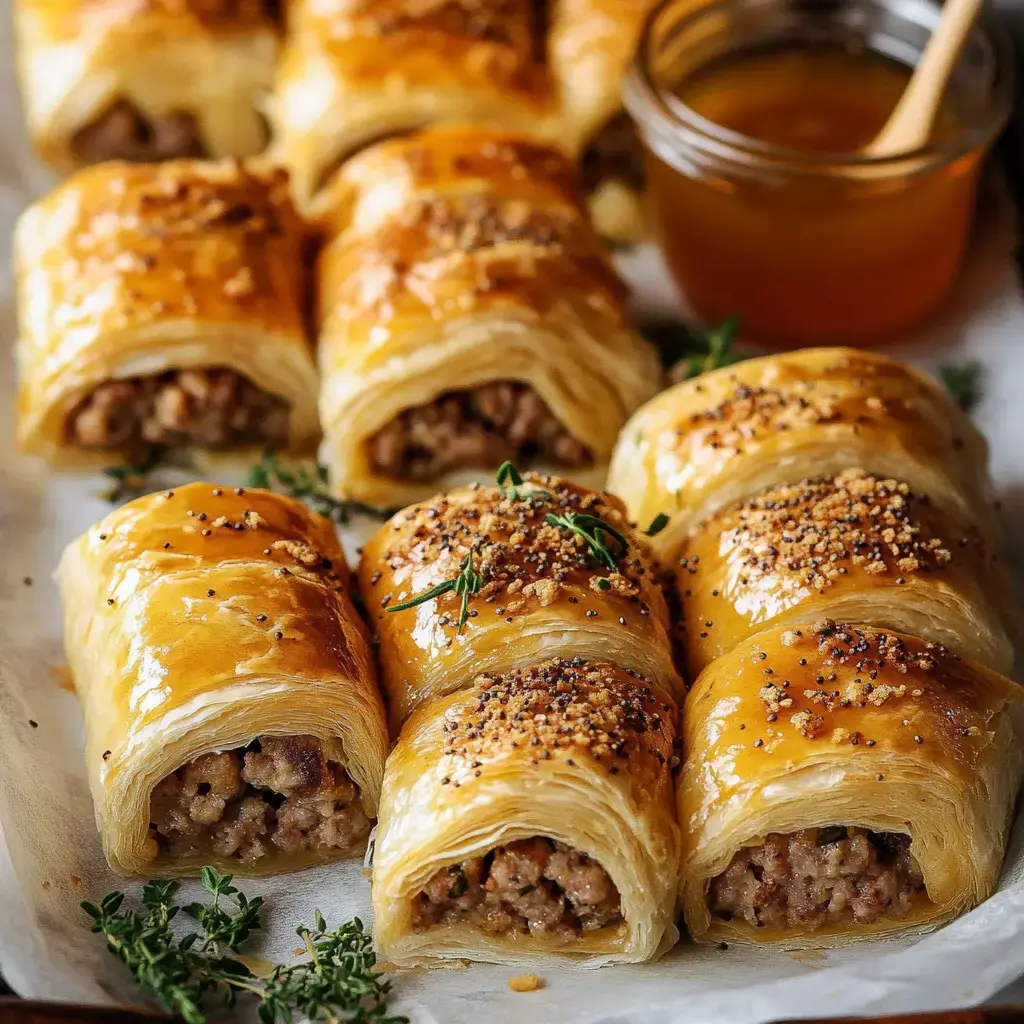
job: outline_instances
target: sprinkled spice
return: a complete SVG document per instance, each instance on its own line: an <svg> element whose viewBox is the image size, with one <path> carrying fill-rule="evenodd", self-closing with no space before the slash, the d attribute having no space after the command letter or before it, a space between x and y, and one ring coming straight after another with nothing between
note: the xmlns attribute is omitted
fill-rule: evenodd
<svg viewBox="0 0 1024 1024"><path fill-rule="evenodd" d="M108 749L104 751L101 758L105 761L111 756L112 751Z"/></svg>
<svg viewBox="0 0 1024 1024"><path fill-rule="evenodd" d="M257 621L261 622L265 622L267 620L267 616L266 615L261 613L256 616Z"/></svg>
<svg viewBox="0 0 1024 1024"><path fill-rule="evenodd" d="M274 633L275 639L280 640L283 638L283 632L281 631L277 631Z"/></svg>

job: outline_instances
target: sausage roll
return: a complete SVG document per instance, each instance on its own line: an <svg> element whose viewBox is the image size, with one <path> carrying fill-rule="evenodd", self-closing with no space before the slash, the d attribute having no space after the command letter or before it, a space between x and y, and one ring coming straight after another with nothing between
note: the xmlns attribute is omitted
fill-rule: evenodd
<svg viewBox="0 0 1024 1024"><path fill-rule="evenodd" d="M272 88L278 47L276 26L265 0L14 0L17 58L28 127L41 158L60 170L113 159L153 161L177 157L243 156L261 152L268 138L261 106Z"/></svg>
<svg viewBox="0 0 1024 1024"><path fill-rule="evenodd" d="M198 483L141 498L113 512L66 548L58 573L64 609L65 647L85 720L87 769L105 854L112 868L123 874L193 875L205 864L249 874L275 873L361 852L378 805L387 747L384 713L366 632L349 596L350 576L331 524L292 499L267 492Z"/></svg>
<svg viewBox="0 0 1024 1024"><path fill-rule="evenodd" d="M464 470L494 467L507 458L559 469L604 468L625 417L658 389L661 371L653 347L629 328L624 311L624 287L574 197L570 164L554 151L489 129L444 127L383 144L348 163L337 178L324 224L329 235L319 266L322 456L338 494L389 508L428 496Z"/></svg>
<svg viewBox="0 0 1024 1024"><path fill-rule="evenodd" d="M304 307L304 229L290 202L285 172L227 162L174 161L155 165L112 163L82 170L23 214L15 235L15 258L19 295L18 359L20 374L18 437L24 449L53 459L110 460L110 450L130 451L144 445L230 447L267 444L308 448L316 439L316 369L306 330Z"/></svg>
<svg viewBox="0 0 1024 1024"><path fill-rule="evenodd" d="M311 203L346 159L370 143L436 123L462 121L494 125L540 138L557 138L559 125L542 56L534 3L529 0L295 0L289 5L288 30L272 112L279 157L291 169L299 204Z"/></svg>
<svg viewBox="0 0 1024 1024"><path fill-rule="evenodd" d="M824 620L816 624L764 630L707 667L688 695L683 715L686 760L680 782L679 807L684 849L681 890L686 923L696 939L829 947L864 937L935 926L973 907L993 893L1024 762L1021 740L1024 691L1009 680L935 645L907 636Z"/></svg>
<svg viewBox="0 0 1024 1024"><path fill-rule="evenodd" d="M578 657L480 676L466 689L420 708L406 726L388 762L373 867L375 937L385 959L400 965L428 965L443 957L503 962L574 959L588 966L646 960L674 942L675 866L679 850L673 803L672 766L676 709L672 698L635 673Z"/></svg>
<svg viewBox="0 0 1024 1024"><path fill-rule="evenodd" d="M581 179L595 224L601 235L617 242L638 242L646 235L642 198L645 178L643 149L632 121L622 106L622 81L634 53L645 17L655 5L655 0L560 0L552 6L548 46L550 64L560 98L566 138L579 159Z"/></svg>
<svg viewBox="0 0 1024 1024"><path fill-rule="evenodd" d="M630 528L619 499L549 477L530 476L516 487L468 487L398 512L365 546L358 574L361 592L380 644L379 659L394 727L400 724L414 707L461 688L482 672L500 673L549 658L578 656L608 662L641 674L674 696L682 691L671 654L668 612L645 539Z"/></svg>
<svg viewBox="0 0 1024 1024"><path fill-rule="evenodd" d="M677 549L674 566L679 588L691 676L763 627L810 620L823 615L894 629L928 639L1004 673L1012 671L1013 653L1002 610L1012 606L1006 576L995 547L973 526L939 508L905 484L853 469L836 475L772 487L711 517L697 527Z"/></svg>
<svg viewBox="0 0 1024 1024"><path fill-rule="evenodd" d="M970 521L992 529L993 513L987 501L987 447L983 438L938 384L907 365L870 352L825 347L748 360L684 382L662 393L638 411L622 430L609 473L608 487L624 498L631 514L641 525L664 513L672 518L655 543L661 552L673 553L691 527L718 510L775 485L833 474L853 467L902 481Z"/></svg>

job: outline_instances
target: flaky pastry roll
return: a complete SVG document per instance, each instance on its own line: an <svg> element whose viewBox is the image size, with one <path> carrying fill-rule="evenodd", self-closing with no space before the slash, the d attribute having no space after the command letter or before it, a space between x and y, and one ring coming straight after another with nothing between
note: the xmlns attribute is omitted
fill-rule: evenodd
<svg viewBox="0 0 1024 1024"><path fill-rule="evenodd" d="M787 629L771 628L740 644L706 669L690 691L683 711L685 761L678 793L684 849L681 888L686 924L697 941L722 940L802 946L834 946L869 936L934 927L973 907L994 892L1024 761L1020 742L1024 692L1012 681L917 638L826 620Z"/></svg>
<svg viewBox="0 0 1024 1024"><path fill-rule="evenodd" d="M674 818L672 779L676 707L671 698L639 676L604 663L573 658L478 677L467 689L421 707L406 725L388 763L374 856L372 889L377 943L385 959L402 966L431 965L441 958L552 964L568 958L589 966L646 960L672 944L677 936L673 922L678 831Z"/></svg>
<svg viewBox="0 0 1024 1024"><path fill-rule="evenodd" d="M278 156L291 169L300 206L313 202L343 161L371 143L436 123L462 121L492 125L538 138L556 139L561 127L544 63L534 5L528 0L503 0L486 3L466 0L297 0L289 5L287 34L272 111Z"/></svg>
<svg viewBox="0 0 1024 1024"><path fill-rule="evenodd" d="M247 156L262 151L268 138L261 108L272 87L278 46L277 27L269 11L271 5L260 0L15 0L16 55L28 129L42 159L61 170L112 159L151 161L179 157Z"/></svg>
<svg viewBox="0 0 1024 1024"><path fill-rule="evenodd" d="M315 403L318 378L306 330L304 306L304 228L292 206L284 172L235 162L174 161L156 165L109 163L80 171L22 215L14 238L19 325L17 354L20 379L17 433L21 448L56 461L110 461L110 451L133 451L145 445L227 447L262 445L309 447L318 434Z"/></svg>
<svg viewBox="0 0 1024 1024"><path fill-rule="evenodd" d="M581 656L640 673L660 688L679 696L682 687L674 667L669 636L669 615L645 538L630 527L619 499L550 477L529 476L517 488L473 487L457 490L399 512L364 546L358 580L372 630L378 635L380 666L395 730L414 707L461 688L482 672L501 673L553 657Z"/></svg>
<svg viewBox="0 0 1024 1024"><path fill-rule="evenodd" d="M899 480L970 521L992 530L993 515L988 502L987 445L977 430L937 383L906 364L874 353L825 347L747 360L678 384L663 392L635 413L622 430L609 472L608 488L622 497L635 520L645 524L663 512L672 518L654 542L668 558L691 528L716 511L777 484L833 474L852 467Z"/></svg>
<svg viewBox="0 0 1024 1024"><path fill-rule="evenodd" d="M892 629L936 642L1005 674L1012 670L1013 650L1003 614L1012 604L1007 577L996 548L980 531L899 482L852 469L838 475L772 487L709 518L694 529L676 550L672 565L679 590L690 677L694 679L705 666L768 625L784 625L825 616Z"/></svg>
<svg viewBox="0 0 1024 1024"><path fill-rule="evenodd" d="M319 261L320 410L325 439L320 453L337 494L388 508L423 498L472 470L492 469L505 459L557 469L604 468L621 425L632 410L657 390L661 372L653 347L629 328L624 311L624 288L573 194L571 168L562 156L516 137L472 127L445 127L383 144L348 163L336 180L325 222L329 237Z"/></svg>
<svg viewBox="0 0 1024 1024"><path fill-rule="evenodd" d="M622 82L634 53L644 20L656 0L559 0L551 6L548 46L549 60L559 97L566 143L579 161L581 180L596 228L602 236L620 242L637 242L646 235L642 197L645 180L643 149L637 132L622 103Z"/></svg>
<svg viewBox="0 0 1024 1024"><path fill-rule="evenodd" d="M87 770L104 851L112 868L122 874L188 875L206 864L246 874L274 874L361 852L379 801L387 743L384 714L366 631L349 597L349 573L331 524L292 499L267 492L197 483L135 500L110 514L66 548L58 573L64 612L64 642L85 722Z"/></svg>

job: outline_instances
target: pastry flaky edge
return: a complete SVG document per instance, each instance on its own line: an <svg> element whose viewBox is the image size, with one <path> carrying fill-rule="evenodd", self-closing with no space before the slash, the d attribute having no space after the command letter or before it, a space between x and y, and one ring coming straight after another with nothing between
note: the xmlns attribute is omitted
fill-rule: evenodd
<svg viewBox="0 0 1024 1024"><path fill-rule="evenodd" d="M503 380L530 384L568 431L590 450L596 472L607 465L619 428L634 409L658 390L662 373L653 346L628 327L623 286L573 193L571 164L554 151L513 135L460 125L433 129L371 149L346 165L333 187L331 210L323 217L328 239L320 257L317 286L319 301L320 415L325 437L320 454L337 495L392 508L423 498L455 481L450 477L424 481L388 477L372 466L367 441L404 410L430 402L446 392Z"/></svg>
<svg viewBox="0 0 1024 1024"><path fill-rule="evenodd" d="M375 533L365 545L358 572L369 625L377 640L382 681L387 693L393 734L414 708L468 684L481 672L502 672L551 658L580 656L633 670L678 699L684 690L673 660L669 610L658 583L658 570L644 536L630 526L618 498L556 478L529 474L515 491L477 485L452 491L401 511ZM577 534L549 522L547 516L594 516L625 538L625 549L605 533L615 569L597 560ZM480 578L477 591L467 596L467 619L460 628L461 595L453 590L406 609L390 610L460 575L460 568L470 555L472 572Z"/></svg>
<svg viewBox="0 0 1024 1024"><path fill-rule="evenodd" d="M184 112L195 118L201 142L210 158L253 155L266 146L266 125L261 109L272 88L278 49L278 29L258 0L233 3L184 5L159 3L136 5L110 0L87 4L79 0L14 0L14 19L17 67L29 133L41 158L61 173L81 165L71 145L75 134L95 121L115 102L125 100L150 120Z"/></svg>
<svg viewBox="0 0 1024 1024"><path fill-rule="evenodd" d="M350 577L331 525L294 500L268 492L195 483L172 491L146 496L117 509L66 547L57 575L63 604L65 649L84 717L88 776L104 852L112 868L122 874L195 875L204 863L246 874L265 874L297 869L326 858L311 850L297 857L274 856L251 867L212 854L180 860L161 855L148 832L151 793L158 782L198 755L245 746L259 735L310 735L320 738L358 786L367 816L376 816L387 748L384 713L368 637L349 595Z"/></svg>
<svg viewBox="0 0 1024 1024"><path fill-rule="evenodd" d="M299 0L290 5L287 34L270 111L275 133L274 155L293 173L297 200L304 209L318 211L325 187L342 162L373 142L438 123L467 122L493 125L556 142L562 128L550 80L540 56L535 15L527 0L514 0L490 11L487 5L448 5L444 8L405 1L377 11L368 3L357 13L321 13L311 0Z"/></svg>
<svg viewBox="0 0 1024 1024"><path fill-rule="evenodd" d="M675 867L679 836L672 804L672 772L676 707L671 697L634 675L604 663L573 659L481 676L466 689L420 708L406 725L388 763L374 856L372 891L377 945L386 959L401 966L436 965L446 957L552 967L568 961L587 967L647 960L674 945ZM416 930L413 899L436 871L501 845L533 836L546 836L588 854L605 869L619 890L623 921L563 943L542 934L494 936L465 923Z"/></svg>
<svg viewBox="0 0 1024 1024"><path fill-rule="evenodd" d="M836 475L775 486L713 515L695 528L675 550L671 565L680 597L680 618L688 655L688 677L693 679L714 659L767 626L804 622L820 617L870 623L935 642L1006 675L1012 671L1014 655L1007 612L1014 607L1009 577L996 545L980 529L899 481L851 469Z"/></svg>
<svg viewBox="0 0 1024 1024"><path fill-rule="evenodd" d="M654 544L667 561L691 528L721 508L750 497L771 486L837 473L853 467L899 480L992 533L996 531L989 495L986 441L938 383L908 365L875 353L841 348L819 348L746 360L671 387L639 409L622 429L609 470L608 487L624 499L632 516L643 524L663 512L672 518Z"/></svg>
<svg viewBox="0 0 1024 1024"><path fill-rule="evenodd" d="M765 630L709 666L690 690L683 711L685 761L679 784L679 818L683 834L681 893L686 923L697 941L727 940L804 947L838 946L862 938L934 928L978 904L994 892L1024 765L1020 742L1024 713L1024 690L1006 678L917 639L861 625L845 625L825 620L793 628ZM724 871L738 849L759 844L766 835L829 825L843 825L908 835L931 902L902 919L883 919L868 925L832 925L813 931L759 929L744 922L712 919L706 900L709 881Z"/></svg>
<svg viewBox="0 0 1024 1024"><path fill-rule="evenodd" d="M14 253L19 323L17 354L19 377L17 437L21 449L57 462L109 463L110 450L90 451L72 445L66 435L66 420L80 400L99 384L116 379L183 369L227 367L288 404L291 447L309 450L319 436L316 408L317 373L306 327L303 249L308 237L289 196L287 174L262 162L176 160L148 166L114 162L83 169L23 213L15 230Z"/></svg>

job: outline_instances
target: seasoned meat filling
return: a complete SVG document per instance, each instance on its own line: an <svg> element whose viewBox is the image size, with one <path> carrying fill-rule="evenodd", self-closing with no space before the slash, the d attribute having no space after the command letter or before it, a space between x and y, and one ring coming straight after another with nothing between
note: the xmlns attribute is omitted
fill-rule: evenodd
<svg viewBox="0 0 1024 1024"><path fill-rule="evenodd" d="M539 837L509 843L482 857L475 857L437 871L414 900L414 925L418 931L440 924L469 923L493 934L547 934L567 943L585 933L622 922L619 893L605 870L586 855L559 842Z"/></svg>
<svg viewBox="0 0 1024 1024"><path fill-rule="evenodd" d="M283 440L288 430L288 406L277 397L271 396L230 370L220 369L182 370L151 377L136 377L103 383L87 396L70 415L68 429L72 441L87 447L122 447L135 442L170 445L196 444L215 448Z"/></svg>
<svg viewBox="0 0 1024 1024"><path fill-rule="evenodd" d="M823 926L849 923L870 924L884 917L902 919L926 896L922 876L910 852L909 837L892 833L875 833L858 828L832 827L805 830L790 835L770 834L761 846L743 849L736 854L726 871L712 881L708 902L713 915L724 920L740 918L757 927L777 928L796 927L809 931Z"/></svg>
<svg viewBox="0 0 1024 1024"><path fill-rule="evenodd" d="M545 461L572 468L588 465L592 459L586 447L567 432L538 393L524 383L500 382L446 393L429 404L408 409L369 439L370 460L377 471L397 479L430 480L449 470L466 467L490 467L510 458L521 465Z"/></svg>
<svg viewBox="0 0 1024 1024"><path fill-rule="evenodd" d="M644 190L645 174L642 148L632 120L627 114L622 113L606 123L594 137L585 151L581 160L580 175L582 187L588 193L596 189L604 180L617 179L639 191Z"/></svg>
<svg viewBox="0 0 1024 1024"><path fill-rule="evenodd" d="M126 101L119 101L88 125L79 130L72 139L71 146L79 160L89 163L118 159L136 162L153 162L182 157L200 158L206 155L195 120L191 114L178 112L150 121Z"/></svg>
<svg viewBox="0 0 1024 1024"><path fill-rule="evenodd" d="M272 854L294 855L304 851L352 850L368 835L369 823L354 783L337 763L327 760L320 740L307 736L258 738L250 747L200 756L160 782L152 794L150 830L163 852L173 857L209 855L236 858L247 867Z"/></svg>

